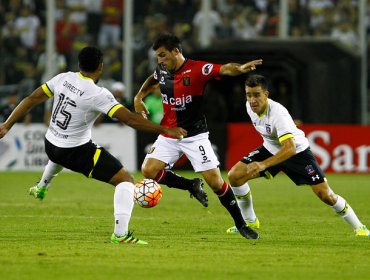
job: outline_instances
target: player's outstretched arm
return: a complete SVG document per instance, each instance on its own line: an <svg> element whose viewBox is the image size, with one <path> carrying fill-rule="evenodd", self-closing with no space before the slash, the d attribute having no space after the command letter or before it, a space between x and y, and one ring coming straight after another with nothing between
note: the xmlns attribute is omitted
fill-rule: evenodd
<svg viewBox="0 0 370 280"><path fill-rule="evenodd" d="M246 63L244 64L232 63L228 63L221 66L220 71L220 75L232 76L236 76L242 74L255 70L257 66L262 64L262 59L257 59L259 60L254 60Z"/></svg>
<svg viewBox="0 0 370 280"><path fill-rule="evenodd" d="M138 92L134 98L134 104L135 112L139 113L140 114L146 119L149 113L149 112L146 107L144 102L143 99L151 93L155 91L158 86L158 81L154 79L153 75L152 75L147 78Z"/></svg>
<svg viewBox="0 0 370 280"><path fill-rule="evenodd" d="M175 138L180 139L187 135L187 131L182 128L177 127L171 128L167 128L163 126L154 123L144 118L140 115L130 111L124 107L120 107L113 115L113 117L116 118L127 125L139 130L158 133L163 133Z"/></svg>
<svg viewBox="0 0 370 280"><path fill-rule="evenodd" d="M6 134L17 121L23 117L35 106L41 103L46 101L48 98L41 87L38 87L33 93L22 100L16 107L8 118L4 123L0 125L0 138L3 138Z"/></svg>

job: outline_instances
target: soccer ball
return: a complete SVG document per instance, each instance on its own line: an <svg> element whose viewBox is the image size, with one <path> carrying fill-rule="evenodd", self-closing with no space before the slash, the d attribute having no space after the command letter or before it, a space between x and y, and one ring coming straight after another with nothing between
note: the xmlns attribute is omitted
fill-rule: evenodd
<svg viewBox="0 0 370 280"><path fill-rule="evenodd" d="M151 179L143 179L136 183L134 191L134 199L136 203L140 206L145 208L149 208L153 207L157 205L162 196L162 190L160 185L155 181Z"/></svg>

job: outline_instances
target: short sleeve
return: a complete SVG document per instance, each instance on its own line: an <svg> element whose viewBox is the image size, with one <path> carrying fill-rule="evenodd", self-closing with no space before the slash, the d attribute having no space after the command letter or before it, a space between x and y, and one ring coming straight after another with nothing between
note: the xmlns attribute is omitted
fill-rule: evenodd
<svg viewBox="0 0 370 280"><path fill-rule="evenodd" d="M54 96L54 92L57 85L58 85L59 81L63 74L59 74L53 77L53 78L46 82L41 86L45 94L50 98Z"/></svg>
<svg viewBox="0 0 370 280"><path fill-rule="evenodd" d="M113 94L103 87L101 91L97 96L94 101L94 106L96 110L109 116L110 117L112 117L115 112L120 108L123 107L114 97Z"/></svg>
<svg viewBox="0 0 370 280"><path fill-rule="evenodd" d="M290 115L286 109L284 107L284 111L282 108L279 113L279 114L276 115L274 119L274 124L276 128L276 132L280 143L281 142L289 138L293 138L294 127L294 123Z"/></svg>

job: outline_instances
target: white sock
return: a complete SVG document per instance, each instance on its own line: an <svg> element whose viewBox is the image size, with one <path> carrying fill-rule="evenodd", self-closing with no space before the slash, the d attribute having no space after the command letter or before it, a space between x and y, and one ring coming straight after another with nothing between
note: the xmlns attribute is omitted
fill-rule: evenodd
<svg viewBox="0 0 370 280"><path fill-rule="evenodd" d="M60 165L53 162L49 160L46 166L45 167L41 180L38 182L37 186L39 187L46 186L46 188L49 188L50 184L54 177L56 177L58 174L63 168L64 167Z"/></svg>
<svg viewBox="0 0 370 280"><path fill-rule="evenodd" d="M232 187L232 189L237 200L238 205L241 211L242 215L244 219L250 222L254 222L257 218L255 213L254 211L251 192L248 183L246 183L239 187Z"/></svg>
<svg viewBox="0 0 370 280"><path fill-rule="evenodd" d="M360 228L362 224L355 213L351 207L345 200L345 199L338 195L338 197L337 201L332 207L336 213L340 215L344 220L356 230Z"/></svg>
<svg viewBox="0 0 370 280"><path fill-rule="evenodd" d="M116 236L123 236L128 230L128 226L133 208L134 204L133 196L134 194L134 184L129 182L122 182L116 186L114 196L114 209L115 225L114 232Z"/></svg>

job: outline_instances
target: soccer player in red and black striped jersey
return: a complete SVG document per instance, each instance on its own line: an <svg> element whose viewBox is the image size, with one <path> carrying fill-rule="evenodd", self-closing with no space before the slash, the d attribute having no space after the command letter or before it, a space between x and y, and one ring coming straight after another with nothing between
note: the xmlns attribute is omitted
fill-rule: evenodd
<svg viewBox="0 0 370 280"><path fill-rule="evenodd" d="M180 141L163 133L159 136L147 155L142 165L142 172L145 177L153 179L169 187L187 190L206 207L208 206L208 199L202 187L202 180L198 178L193 180L187 179L170 171L165 167L171 167L184 153L191 163L195 171L201 173L207 183L218 196L221 203L229 212L234 220L235 224L241 235L249 239L258 239L258 234L246 225L231 189L221 176L219 168L219 162L212 148L209 140L206 119L203 113L203 97L205 86L210 79L222 76L235 76L255 70L257 66L262 64L262 59L251 61L244 64L228 63L223 65L187 59L183 56L180 40L171 33L164 33L157 38L153 46L158 61L158 65L154 73L148 77L135 97L135 111L147 117L148 112L142 100L159 86L161 92L164 114L161 125L168 127L180 126L187 130L187 136Z"/></svg>

